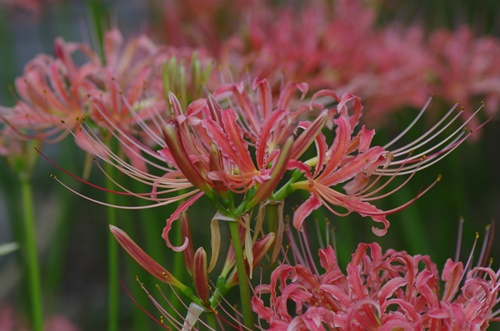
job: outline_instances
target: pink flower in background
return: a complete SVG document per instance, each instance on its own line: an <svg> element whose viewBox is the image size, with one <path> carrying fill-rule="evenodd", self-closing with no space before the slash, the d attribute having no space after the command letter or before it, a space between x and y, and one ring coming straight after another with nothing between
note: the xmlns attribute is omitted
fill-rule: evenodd
<svg viewBox="0 0 500 331"><path fill-rule="evenodd" d="M15 310L8 306L2 305L0 308L0 331L26 331L30 330L27 322L24 317L16 313ZM65 316L58 314L53 314L55 315L48 316L45 325L45 330L56 331L76 331L81 330Z"/></svg>
<svg viewBox="0 0 500 331"><path fill-rule="evenodd" d="M378 243L368 244L361 243L347 266L346 274L339 268L335 253L331 247L319 250L319 259L324 272L316 272L310 268L301 264L292 265L282 264L273 271L269 285L263 284L256 287L252 302L253 308L260 318L268 323L268 330L391 330L395 328L409 330L486 330L490 322L499 320L498 312L493 309L499 304L500 271L496 272L490 268L478 266L469 270L462 263L448 260L440 276L437 267L428 256L410 255L403 251L388 250L384 254ZM441 282L444 282L444 291L441 295Z"/></svg>
<svg viewBox="0 0 500 331"><path fill-rule="evenodd" d="M497 110L499 103L499 70L494 59L499 58L500 42L496 37L476 37L464 26L456 32L444 31L433 32L427 35L421 25L406 27L399 25L376 26L376 10L362 1L336 1L331 6L321 1L314 1L310 4L301 6L285 5L274 7L260 3L245 15L249 23L222 42L218 56L219 61L232 69L234 76L241 77L248 71L254 76L269 79L273 86L284 81L307 81L311 90L316 91L322 88L335 89L339 94L351 93L361 97L365 106L370 110L367 117L371 121L383 121L385 114L407 107L419 108L430 95L447 100L450 105L460 100L466 111L465 118L471 114L474 102L479 103L483 98L489 110Z"/></svg>
<svg viewBox="0 0 500 331"><path fill-rule="evenodd" d="M208 51L211 56L217 56L220 50L221 43L232 34L239 31L241 25L245 23L245 18L248 12L255 10L254 8L259 1L251 0L209 0L201 2L194 0L186 0L184 1L166 1L159 3L157 9L160 14L159 25L153 32L166 44L176 47L191 47L202 48Z"/></svg>
<svg viewBox="0 0 500 331"><path fill-rule="evenodd" d="M486 108L492 113L499 109L500 103L500 67L498 63L500 56L500 43L497 38L489 37L475 37L469 27L463 26L456 31L438 30L431 35L429 44L431 52L436 55L433 69L437 77L437 81L433 87L435 95L446 100L451 103L459 100L465 110L464 115L469 116L473 104L482 101L486 101Z"/></svg>
<svg viewBox="0 0 500 331"><path fill-rule="evenodd" d="M0 10L7 10L11 12L15 15L14 17L18 18L17 16L26 16L17 14L28 14L26 15L32 17L36 20L40 19L40 18L45 6L52 5L58 0L0 0ZM27 19L24 17L20 19Z"/></svg>
<svg viewBox="0 0 500 331"><path fill-rule="evenodd" d="M399 27L389 27L379 30L375 25L375 11L360 1L336 1L332 6L317 0L313 5L300 7L286 6L276 8L260 6L258 11L249 11L248 37L242 38L235 35L224 43L219 58L220 62L229 64L237 76L248 70L255 76L267 78L273 83L283 80L300 81L307 81L311 90L316 91L322 88L334 89L340 94L351 93L361 97L366 107L373 110L369 116L371 120L383 120L383 114L405 106L420 107L430 95L429 84L429 77L432 66L432 55L427 51L422 30L417 27L406 29Z"/></svg>
<svg viewBox="0 0 500 331"><path fill-rule="evenodd" d="M71 57L72 53L80 52L87 56L93 61L97 61L96 55L86 45L71 43L67 44L58 38L55 43L56 58L43 54L38 55L25 66L23 76L16 79L15 86L20 98L13 108L1 107L0 112L1 119L18 132L19 136L29 138L34 138L51 142L60 140L69 133L62 123L72 128L76 127L85 115L85 111L88 106L87 96L89 92L93 90L93 85L85 78L93 71L94 64L90 62L78 68Z"/></svg>
<svg viewBox="0 0 500 331"><path fill-rule="evenodd" d="M17 132L19 139L37 139L50 143L59 141L72 132L78 144L85 149L88 145L80 128L84 121L90 121L93 125L102 126L105 117L114 117L120 125L111 129L116 130L126 130L131 136L139 133L134 131L138 116L144 121L159 109L165 107L165 102L161 71L162 65L169 57L164 49L157 46L144 36L133 39L125 44L121 35L117 30L106 33L104 53L106 64L102 64L97 54L84 44L64 42L61 38L55 41L55 57L43 54L37 56L25 66L24 74L16 80L16 90L20 97L14 107L0 107L0 118L10 127ZM123 151L134 161L138 161L134 147L126 145ZM75 58L82 55L84 60L81 65ZM136 110L133 117L128 110L131 106Z"/></svg>
<svg viewBox="0 0 500 331"><path fill-rule="evenodd" d="M417 27L406 29L399 27L387 27L369 37L361 44L356 45L364 58L360 64L350 60L347 54L346 62L338 65L340 73L345 72L345 76L341 83L340 91L348 91L361 97L366 108L370 110L367 114L367 122L379 122L384 121L384 116L388 113L406 107L420 108L431 94L430 79L433 60L432 55L426 47L423 31Z"/></svg>

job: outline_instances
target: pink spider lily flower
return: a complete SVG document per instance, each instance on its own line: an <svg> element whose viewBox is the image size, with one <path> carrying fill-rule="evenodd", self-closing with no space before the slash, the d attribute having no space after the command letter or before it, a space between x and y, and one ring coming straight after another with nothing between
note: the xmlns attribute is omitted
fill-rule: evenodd
<svg viewBox="0 0 500 331"><path fill-rule="evenodd" d="M76 127L84 115L88 106L87 97L88 91L92 91L94 87L86 78L93 70L93 62L97 61L97 56L85 44L65 43L61 39L57 39L54 46L56 55L55 57L43 54L38 55L25 66L23 76L16 79L15 86L20 98L13 108L0 107L0 118L6 123L19 132L19 135L51 142L57 142L69 133L62 127L61 122L70 127ZM71 55L78 52L83 54L91 61L78 68Z"/></svg>
<svg viewBox="0 0 500 331"><path fill-rule="evenodd" d="M385 113L407 106L420 107L430 94L428 73L431 73L433 59L425 44L424 34L421 28L402 29L401 27L375 27L376 14L373 8L360 1L336 1L332 4L317 0L302 6L286 5L282 7L261 6L258 11L248 13L250 24L246 27L248 38L235 36L224 42L219 59L222 63L229 63L238 74L248 70L254 75L274 82L284 79L294 81L307 81L312 91L324 88L333 89L339 93L350 93L360 96L367 107L373 110L368 115L374 121L383 120Z"/></svg>
<svg viewBox="0 0 500 331"><path fill-rule="evenodd" d="M487 37L475 37L470 29L464 26L454 31L438 30L431 35L429 44L435 58L433 69L438 81L434 89L436 95L450 102L460 101L464 106L466 117L470 114L470 105L475 101L484 100L491 112L497 109L500 104L500 70L496 59L500 58L500 42L497 38Z"/></svg>
<svg viewBox="0 0 500 331"><path fill-rule="evenodd" d="M151 206L116 206L127 209L144 208L169 204L178 201L184 201L167 221L164 236L169 247L180 250L185 249L188 242L177 248L171 245L168 236L172 223L198 199L205 194L223 214L239 218L272 194L286 170L294 148L293 132L290 125L295 117L309 107L307 102L296 101L292 93L296 90L307 92L306 84L288 84L277 101L273 101L270 85L265 81L256 81L251 91L247 92L243 83L224 86L208 97L191 102L185 110L173 92L169 94L171 114L156 114L146 122L137 117L139 126L150 141L159 146L158 152L120 128L113 118L105 116L109 128L122 145L133 145L139 152L135 155L151 168L160 171L164 175L154 175L137 167L118 156L95 134L90 126L85 123L81 125L86 150L117 168L121 172L135 180L152 187L149 193L136 193L114 181L121 190L118 194L131 195L151 201ZM235 193L246 198L239 206L234 204L232 197ZM305 130L300 137L308 136L311 130ZM313 143L312 139L301 138L309 143ZM134 114L134 109L130 106L129 111Z"/></svg>
<svg viewBox="0 0 500 331"><path fill-rule="evenodd" d="M406 145L390 150L404 135L425 111L427 104L410 127L387 145L370 147L374 132L365 128L355 131L363 110L359 98L348 94L339 97L331 90L322 90L314 94L310 100L300 100L294 96L295 92L302 92L302 99L307 91L307 84L287 84L276 101L268 80L255 80L250 88L243 83L224 85L206 98L195 100L184 108L174 93L169 93L169 113L157 112L145 122L137 115L137 124L149 141L159 146L158 152L119 126L113 118L105 116L107 124L122 146L133 145L134 155L155 172L146 171L128 162L115 153L83 122L82 127L87 150L133 179L149 186L150 192L133 192L115 181L120 190L115 193L135 196L152 202L150 206L116 206L127 209L146 208L184 201L167 220L163 235L169 247L181 251L187 247L187 239L179 248L171 245L168 235L174 221L198 199L205 195L225 218L238 219L267 199L281 201L296 190L305 190L312 196L299 207L294 217L294 226L301 229L303 220L314 210L324 205L335 214L342 214L338 208L368 216L383 226L372 231L382 236L390 225L385 216L402 209L426 192L432 184L407 203L388 211L380 210L370 203L394 192L380 193L396 176L412 174L433 164L458 147L473 131L463 131L466 121L443 139L444 132L452 126L459 116L453 108L433 127L418 139ZM336 131L330 147L324 130ZM293 171L290 181L279 186L288 169ZM304 154L311 149L317 153L315 157L304 159ZM310 114L318 114L314 121L305 120ZM135 114L135 109L129 106L129 113ZM344 183L344 193L337 187Z"/></svg>
<svg viewBox="0 0 500 331"><path fill-rule="evenodd" d="M500 321L499 312L494 310L499 303L500 279L500 271L495 271L481 262L488 253L483 247L477 267L471 267L471 256L465 267L461 262L448 259L440 276L436 266L428 256L416 255L412 256L403 251L388 250L384 253L378 243L368 244L360 243L344 273L339 267L333 248L329 247L319 250L320 264L324 271L319 272L307 263L283 264L277 267L272 273L269 285L263 284L256 287L252 302L254 311L258 314L259 318L269 325L263 329L272 330L390 330L396 328L406 330L486 330L491 322ZM444 282L444 293L439 289ZM485 243L490 239L487 234ZM307 256L302 259L309 260Z"/></svg>
<svg viewBox="0 0 500 331"><path fill-rule="evenodd" d="M249 10L258 10L253 7L260 7L259 1L251 0L238 0L234 1L222 0L208 0L201 3L194 0L178 1L169 2L163 2L158 9L159 16L158 25L153 31L166 44L178 47L198 47L206 49L212 56L216 56L220 50L220 43L240 28L245 19L246 15Z"/></svg>
<svg viewBox="0 0 500 331"><path fill-rule="evenodd" d="M86 44L68 43L59 38L55 42L55 57L41 54L26 65L24 75L16 80L16 89L20 97L13 108L0 107L0 118L11 127L18 131L20 137L27 139L37 139L51 143L61 140L71 132L75 135L76 141L82 148L86 147L85 138L80 129L83 120L92 122L97 128L102 127L103 117L107 116L115 118L122 130L128 130L132 136L140 133L135 131L137 119L131 116L128 105L137 109L135 115L147 119L152 112L165 106L163 86L161 71L162 65L173 53L155 45L152 41L144 36L137 37L125 43L120 33L116 29L106 33L104 47L104 64L99 58ZM135 156L137 152L131 146L122 149L137 167L145 168L140 159ZM85 59L83 64L77 64L75 57L82 54Z"/></svg>
<svg viewBox="0 0 500 331"><path fill-rule="evenodd" d="M310 192L310 198L298 207L294 214L293 223L297 229L301 229L304 220L312 211L323 205L336 215L342 215L353 212L366 216L381 224L382 228L372 227L373 232L377 235L384 235L390 224L385 216L403 209L421 196L437 182L440 178L416 195L415 198L400 206L390 210L383 211L374 206L371 202L394 193L400 188L418 171L428 167L444 157L456 148L471 135L473 131L464 131L465 126L475 114L465 122L455 127L450 135L442 134L453 125L460 115L455 106L429 130L416 140L399 148L389 149L407 133L423 114L429 105L429 100L410 126L392 141L384 146L370 146L375 132L362 127L356 134L355 128L362 113L362 106L358 97L345 95L341 98L329 92L325 94L334 98L338 103L338 117L333 120L335 128L335 139L329 147L323 134L318 135L316 141L317 155L313 158L295 165L304 172L305 179L290 183L289 191L302 190ZM396 176L408 176L408 180L389 192L380 193ZM320 90L313 98L323 96L325 92ZM336 188L343 183L344 193ZM382 176L390 179L381 181ZM340 213L339 208L347 210Z"/></svg>

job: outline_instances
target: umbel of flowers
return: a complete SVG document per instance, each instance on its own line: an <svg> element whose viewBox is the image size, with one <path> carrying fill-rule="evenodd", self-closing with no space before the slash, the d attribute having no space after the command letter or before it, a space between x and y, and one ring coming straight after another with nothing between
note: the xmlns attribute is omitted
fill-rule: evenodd
<svg viewBox="0 0 500 331"><path fill-rule="evenodd" d="M319 271L309 259L312 253L302 254L308 247L299 248L292 245L296 264L283 263L272 272L269 284L257 285L252 302L252 307L269 330L452 330L486 330L491 322L500 320L499 311L494 309L499 304L500 271L495 271L485 263L489 238L487 233L477 265L473 266L472 251L467 264L448 258L441 274L429 256L411 255L404 251L388 250L384 253L378 243L359 244L344 272L339 268L335 252L331 246L318 250L319 260L323 271Z"/></svg>

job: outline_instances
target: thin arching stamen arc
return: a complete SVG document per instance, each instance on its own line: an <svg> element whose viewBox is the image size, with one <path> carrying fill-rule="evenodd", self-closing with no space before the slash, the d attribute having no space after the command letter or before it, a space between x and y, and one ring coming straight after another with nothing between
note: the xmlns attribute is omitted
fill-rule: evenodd
<svg viewBox="0 0 500 331"><path fill-rule="evenodd" d="M431 98L428 98L428 99L424 106L420 111L412 122L401 133L388 143L383 146L384 149L386 149L403 137L417 122L426 110L429 104L430 104Z"/></svg>

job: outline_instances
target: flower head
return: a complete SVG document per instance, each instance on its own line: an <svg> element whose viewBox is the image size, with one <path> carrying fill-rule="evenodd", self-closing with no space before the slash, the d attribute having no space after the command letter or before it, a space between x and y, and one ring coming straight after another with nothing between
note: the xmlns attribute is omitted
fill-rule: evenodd
<svg viewBox="0 0 500 331"><path fill-rule="evenodd" d="M500 278L500 271L495 271L481 262L484 258L481 254L477 267L471 267L471 259L465 266L460 262L449 259L446 263L440 276L436 266L428 256L416 255L412 256L403 251L388 250L384 253L378 243L368 244L360 243L344 273L340 270L333 248L329 247L319 250L319 258L323 273L311 268L306 264L298 263L294 265L282 264L273 271L269 285L263 284L256 287L253 302L253 308L260 318L268 323L268 330L325 330L338 328L340 330L391 330L396 327L406 330L485 330L491 321L499 321L498 312L493 309L499 304ZM444 283L444 291L441 291L441 283Z"/></svg>
<svg viewBox="0 0 500 331"><path fill-rule="evenodd" d="M134 115L146 120L156 110L164 107L165 103L161 70L162 64L175 54L156 45L145 36L140 36L125 43L119 31L113 30L106 33L104 45L104 61L85 44L66 42L59 38L54 43L54 56L42 54L37 56L25 66L24 74L16 80L16 88L19 98L13 107L0 107L0 119L15 131L21 139L34 139L51 143L58 142L72 132L78 145L84 149L88 148L89 143L81 129L83 123L89 123L97 131L102 130L107 118L114 118L119 125L107 129L127 131L131 135L141 134L135 130L137 119L129 112L129 107L137 109ZM137 150L134 145L121 146L123 151L137 167L146 168L136 156ZM108 139L111 131L98 132ZM84 57L83 63L77 60L78 55Z"/></svg>
<svg viewBox="0 0 500 331"><path fill-rule="evenodd" d="M397 191L418 171L426 168L444 157L456 148L475 131L464 131L466 124L471 121L475 114L464 123L453 126L462 112L456 111L456 105L432 127L417 139L398 148L393 147L414 125L426 110L430 99L408 128L384 146L371 146L375 131L367 129L363 126L358 132L354 131L362 114L362 106L359 97L346 94L339 98L336 94L328 93L327 95L334 98L338 104L334 112L336 116L330 124L335 130L334 140L329 147L325 135L319 132L315 140L316 156L304 161L300 160L295 164L303 172L305 179L296 181L290 184L292 190L303 190L310 193L310 198L299 206L294 216L293 225L300 230L305 219L313 210L325 205L333 214L342 215L352 212L371 217L374 221L382 224L382 228L372 227L373 232L377 235L384 235L389 225L386 216L408 206L440 180L440 176L430 185L405 204L390 210L382 211L371 202L385 197ZM406 181L388 192L382 193L384 188L397 176L408 176ZM323 96L324 90L313 95L313 102L316 97ZM450 127L454 128L451 134L445 133ZM343 192L337 187L343 184ZM344 208L346 213L337 210ZM389 180L379 180L384 177Z"/></svg>

